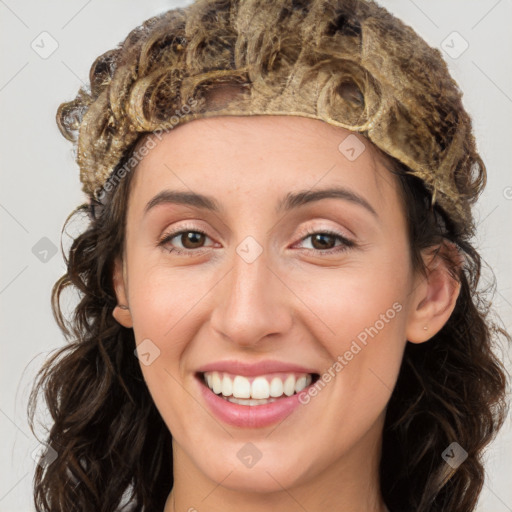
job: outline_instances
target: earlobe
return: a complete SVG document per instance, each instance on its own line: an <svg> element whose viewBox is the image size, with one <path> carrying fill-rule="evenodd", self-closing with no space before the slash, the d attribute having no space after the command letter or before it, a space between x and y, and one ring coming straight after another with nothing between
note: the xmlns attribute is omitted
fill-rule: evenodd
<svg viewBox="0 0 512 512"><path fill-rule="evenodd" d="M133 328L133 323L132 318L128 304L127 305L126 280L124 262L122 262L120 257L115 259L112 277L113 285L118 303L113 310L112 314L118 323L127 328Z"/></svg>
<svg viewBox="0 0 512 512"><path fill-rule="evenodd" d="M449 251L452 260L461 266L463 261L455 246L449 242L445 242L439 249L433 257L429 257L427 264L427 277L423 276L419 277L420 283L416 284L415 295L407 329L407 340L416 344L427 341L440 331L449 319L455 307L460 291L460 282L450 274L448 264L442 256L442 251Z"/></svg>

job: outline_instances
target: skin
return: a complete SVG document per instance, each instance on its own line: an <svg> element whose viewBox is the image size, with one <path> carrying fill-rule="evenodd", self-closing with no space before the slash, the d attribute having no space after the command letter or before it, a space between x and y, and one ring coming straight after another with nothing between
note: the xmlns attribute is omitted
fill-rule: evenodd
<svg viewBox="0 0 512 512"><path fill-rule="evenodd" d="M387 405L396 381L406 343L423 343L440 330L452 313L460 286L450 277L442 260L424 252L429 271L428 279L412 270L404 212L398 185L366 138L356 135L366 148L356 160L348 160L337 147L351 132L313 119L289 116L244 116L197 119L174 128L139 162L130 193L124 254L116 260L113 278L118 301L130 309L115 308L113 315L125 327L133 327L137 345L148 337L161 353L150 365L140 367L156 405L173 436L174 485L164 512L197 510L210 512L317 511L385 512L378 475L383 424ZM307 405L301 405L279 425L257 429L233 427L210 415L193 374L201 365L226 358L253 362L271 358L315 368L322 375L366 328L373 325L397 302L401 308ZM278 215L275 205L290 192L332 187L342 186L365 198L378 216L353 201L327 197ZM145 204L164 188L213 196L223 209L216 213L188 205L160 204L144 215ZM237 254L236 247L249 235L261 246L262 253L250 264ZM168 233L179 230L203 229L207 236L194 245L180 234L160 248L157 244ZM261 460L248 469L236 454L249 441L261 452ZM344 243L337 238L308 236L307 231L333 230L357 244L341 252L332 252ZM172 247L188 251L188 256L168 251Z"/></svg>

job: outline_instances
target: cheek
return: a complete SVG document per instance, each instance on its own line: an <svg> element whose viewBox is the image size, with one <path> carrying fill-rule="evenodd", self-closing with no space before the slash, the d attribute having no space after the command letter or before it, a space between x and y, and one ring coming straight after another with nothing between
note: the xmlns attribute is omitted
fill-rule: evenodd
<svg viewBox="0 0 512 512"><path fill-rule="evenodd" d="M194 421L201 425L211 422L210 428L215 428L215 422L211 421L211 417L184 391L183 378L186 370L183 366L186 356L192 348L203 319L197 316L209 287L205 279L193 278L191 268L166 268L156 264L155 267L144 266L139 273L134 271L131 275L129 290L130 305L132 312L134 333L137 344L152 342L148 345L151 355L156 354L151 364L145 365L143 359L140 355L142 374L155 404L169 429L181 439L187 437L187 425Z"/></svg>
<svg viewBox="0 0 512 512"><path fill-rule="evenodd" d="M406 305L404 301L408 288L407 263L403 261L381 259L368 265L359 264L315 273L297 284L298 294L307 305L309 310L309 327L323 343L333 359L350 348L351 341L358 340L363 345L371 339L377 338L391 341L406 328L404 321Z"/></svg>
<svg viewBox="0 0 512 512"><path fill-rule="evenodd" d="M153 337L168 349L172 348L175 340L182 337L185 329L190 329L194 324L194 316L201 308L201 303L205 298L214 283L209 283L209 273L194 270L190 267L167 268L161 264L150 267L146 267L138 272L136 267L130 277L129 296L136 340L140 340L147 337Z"/></svg>
<svg viewBox="0 0 512 512"><path fill-rule="evenodd" d="M309 319L306 327L322 345L331 363L326 369L322 377L336 396L336 402L340 404L339 415L344 413L361 422L360 414L368 414L368 418L382 410L389 399L397 378L405 346L406 318L407 305L406 300L409 281L407 255L403 257L380 257L370 265L339 269L316 279L304 281L301 291L302 296L307 298L308 310L318 314L302 316Z"/></svg>

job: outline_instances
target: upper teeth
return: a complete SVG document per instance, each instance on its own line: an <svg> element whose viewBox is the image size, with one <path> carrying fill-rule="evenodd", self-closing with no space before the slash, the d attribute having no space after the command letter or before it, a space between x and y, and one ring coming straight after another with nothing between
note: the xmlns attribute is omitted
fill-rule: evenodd
<svg viewBox="0 0 512 512"><path fill-rule="evenodd" d="M289 396L299 392L312 383L312 376L309 374L286 374L271 376L259 376L250 378L238 375L232 375L221 372L214 371L204 373L204 378L207 385L213 392L227 397L231 396L238 398L267 399L271 397L279 397L283 395Z"/></svg>

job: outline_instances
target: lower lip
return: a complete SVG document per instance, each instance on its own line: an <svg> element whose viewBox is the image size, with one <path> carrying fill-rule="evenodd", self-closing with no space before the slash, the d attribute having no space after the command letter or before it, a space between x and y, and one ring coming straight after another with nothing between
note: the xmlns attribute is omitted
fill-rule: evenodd
<svg viewBox="0 0 512 512"><path fill-rule="evenodd" d="M205 385L201 382L201 378L198 379L202 394L210 409L215 415L218 418L224 422L238 427L251 428L259 428L271 425L284 420L288 416L301 404L299 401L299 393L293 395L289 397L280 398L273 402L261 405L248 406L232 403L218 396Z"/></svg>

